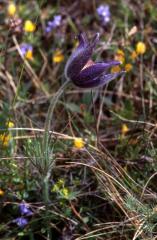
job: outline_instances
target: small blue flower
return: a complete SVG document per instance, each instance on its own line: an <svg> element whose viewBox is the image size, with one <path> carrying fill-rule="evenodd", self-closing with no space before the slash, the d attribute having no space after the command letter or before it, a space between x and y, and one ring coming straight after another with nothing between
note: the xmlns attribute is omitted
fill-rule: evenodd
<svg viewBox="0 0 157 240"><path fill-rule="evenodd" d="M21 44L20 48L22 56L26 56L24 55L29 51L33 51L33 49L32 45L26 43L22 43L24 44Z"/></svg>
<svg viewBox="0 0 157 240"><path fill-rule="evenodd" d="M11 222L18 224L17 225L22 228L26 226L28 224L28 220L26 218L22 217L19 217L15 219Z"/></svg>
<svg viewBox="0 0 157 240"><path fill-rule="evenodd" d="M89 42L84 34L80 34L78 38L79 40L79 45L76 49L72 54L66 64L64 73L66 78L71 80L75 85L81 88L90 88L102 86L106 84L117 77L121 75L123 72L117 73L108 73L109 68L113 67L112 66L118 65L121 63L119 61L115 61L103 62L94 63L91 59L95 46L99 39L99 34L97 33L93 39L93 40Z"/></svg>
<svg viewBox="0 0 157 240"><path fill-rule="evenodd" d="M29 206L27 204L23 203L22 202L19 206L20 212L22 215L30 216L34 213L29 209Z"/></svg>
<svg viewBox="0 0 157 240"><path fill-rule="evenodd" d="M46 24L45 32L48 33L50 32L57 27L59 27L61 24L62 17L59 15L55 15L53 19L53 20L48 21L47 26Z"/></svg>
<svg viewBox="0 0 157 240"><path fill-rule="evenodd" d="M55 26L58 27L56 26L60 26L61 22L61 18L62 19L60 15L56 15L56 17L55 15L53 21Z"/></svg>
<svg viewBox="0 0 157 240"><path fill-rule="evenodd" d="M100 5L97 9L97 13L103 25L106 25L109 21L110 23L111 16L110 9L108 5Z"/></svg>
<svg viewBox="0 0 157 240"><path fill-rule="evenodd" d="M46 26L45 31L47 33L51 32L52 28L48 26Z"/></svg>

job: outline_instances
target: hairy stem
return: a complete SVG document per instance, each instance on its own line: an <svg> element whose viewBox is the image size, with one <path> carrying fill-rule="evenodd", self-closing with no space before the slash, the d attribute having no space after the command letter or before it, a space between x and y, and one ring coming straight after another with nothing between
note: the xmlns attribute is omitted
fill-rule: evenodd
<svg viewBox="0 0 157 240"><path fill-rule="evenodd" d="M67 80L60 88L52 98L50 102L50 104L47 115L45 123L45 129L43 141L43 150L45 159L49 158L48 157L48 150L49 134L51 126L51 123L54 111L57 103L59 99L63 93L69 82L69 80Z"/></svg>

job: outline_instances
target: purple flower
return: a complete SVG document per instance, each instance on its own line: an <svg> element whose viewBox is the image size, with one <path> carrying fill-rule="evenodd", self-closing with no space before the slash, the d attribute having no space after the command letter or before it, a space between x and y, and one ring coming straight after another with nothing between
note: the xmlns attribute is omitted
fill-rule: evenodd
<svg viewBox="0 0 157 240"><path fill-rule="evenodd" d="M26 226L25 225L29 224L28 223L28 220L26 218L22 217L19 217L15 219L11 222L18 224L17 225L22 228Z"/></svg>
<svg viewBox="0 0 157 240"><path fill-rule="evenodd" d="M22 43L24 44L21 44L20 49L23 57L24 55L25 57L25 54L29 51L33 51L33 49L32 45L26 43Z"/></svg>
<svg viewBox="0 0 157 240"><path fill-rule="evenodd" d="M54 20L48 21L47 25L45 29L45 32L48 33L50 32L57 27L60 26L61 22L62 19L60 15L55 15L53 19Z"/></svg>
<svg viewBox="0 0 157 240"><path fill-rule="evenodd" d="M110 9L108 5L100 5L97 9L97 13L103 25L105 25L110 21L111 17Z"/></svg>
<svg viewBox="0 0 157 240"><path fill-rule="evenodd" d="M66 78L71 80L75 85L81 88L90 88L102 86L106 84L117 77L123 73L124 72L116 73L108 73L108 69L112 67L113 66L118 65L121 63L117 61L103 62L94 63L91 59L92 54L94 50L95 46L99 39L99 34L97 33L93 39L89 42L84 34L80 34L78 38L79 40L79 45L70 57L65 67L65 71L64 73Z"/></svg>
<svg viewBox="0 0 157 240"><path fill-rule="evenodd" d="M52 27L46 26L45 31L47 33L51 32L52 29L50 28Z"/></svg>
<svg viewBox="0 0 157 240"><path fill-rule="evenodd" d="M57 16L54 16L53 22L56 27L59 26L60 26L61 22L61 16L59 15L55 15Z"/></svg>
<svg viewBox="0 0 157 240"><path fill-rule="evenodd" d="M27 204L23 203L22 202L19 206L20 212L22 215L30 216L34 213L29 209L29 206Z"/></svg>

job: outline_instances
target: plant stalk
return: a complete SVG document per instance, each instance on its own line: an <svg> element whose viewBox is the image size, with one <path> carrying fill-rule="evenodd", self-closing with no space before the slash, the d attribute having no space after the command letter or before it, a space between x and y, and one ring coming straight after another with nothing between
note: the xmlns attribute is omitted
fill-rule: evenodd
<svg viewBox="0 0 157 240"><path fill-rule="evenodd" d="M49 136L49 132L51 127L51 123L54 111L57 103L59 99L64 91L65 87L67 87L67 86L69 82L69 80L67 80L60 88L57 92L52 98L50 102L50 104L47 115L45 123L45 129L43 141L43 152L46 154L44 154L47 160L48 154L48 148Z"/></svg>

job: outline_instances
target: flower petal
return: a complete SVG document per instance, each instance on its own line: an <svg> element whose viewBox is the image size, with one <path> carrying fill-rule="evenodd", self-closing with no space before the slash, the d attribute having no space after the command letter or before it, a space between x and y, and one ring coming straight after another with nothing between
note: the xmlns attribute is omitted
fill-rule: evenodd
<svg viewBox="0 0 157 240"><path fill-rule="evenodd" d="M11 222L18 224L17 225L22 228L26 226L25 225L29 224L28 223L28 220L26 218L22 217L19 217L15 219Z"/></svg>
<svg viewBox="0 0 157 240"><path fill-rule="evenodd" d="M117 61L109 61L111 62L107 62L97 63L92 65L86 68L81 71L77 78L77 81L80 81L80 83L86 81L91 80L89 79L93 79L99 76L103 73L107 71L108 69L109 68L113 66L118 65L121 63ZM74 79L71 80L75 82L75 76Z"/></svg>
<svg viewBox="0 0 157 240"><path fill-rule="evenodd" d="M75 51L73 52L68 61L65 67L65 76L70 79L77 76L88 61L91 57L95 46L99 38L99 34L96 34L92 41L90 42L88 42L85 36L86 35L80 34L79 39L80 44L79 45Z"/></svg>
<svg viewBox="0 0 157 240"><path fill-rule="evenodd" d="M78 35L79 44L78 48L81 47L83 47L87 45L88 43L88 41L86 35L83 33Z"/></svg>
<svg viewBox="0 0 157 240"><path fill-rule="evenodd" d="M19 205L20 213L23 215L31 216L33 213L29 208L29 206L24 203L22 203Z"/></svg>
<svg viewBox="0 0 157 240"><path fill-rule="evenodd" d="M86 81L81 81L81 82L77 79L76 78L75 82L73 81L76 86L77 86L81 88L88 88L99 87L104 85L108 83L112 80L120 76L126 72L124 71L123 71L119 73L107 74L100 76L97 77L93 79L92 77L90 80Z"/></svg>

